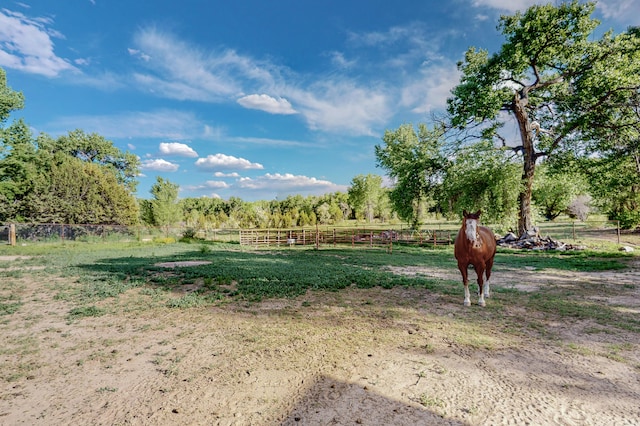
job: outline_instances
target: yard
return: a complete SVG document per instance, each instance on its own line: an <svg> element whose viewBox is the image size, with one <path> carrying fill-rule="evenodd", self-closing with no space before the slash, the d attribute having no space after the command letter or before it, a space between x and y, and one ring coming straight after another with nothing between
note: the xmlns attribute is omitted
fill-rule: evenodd
<svg viewBox="0 0 640 426"><path fill-rule="evenodd" d="M252 249L233 244L123 244L60 243L0 248L0 424L123 424L316 425L320 424L409 425L559 424L564 425L636 424L640 423L640 257L619 251L608 243L593 250L559 253L500 250L496 258L491 296L486 308L462 306L463 290L450 247L397 247L390 253L384 249L312 248Z"/></svg>

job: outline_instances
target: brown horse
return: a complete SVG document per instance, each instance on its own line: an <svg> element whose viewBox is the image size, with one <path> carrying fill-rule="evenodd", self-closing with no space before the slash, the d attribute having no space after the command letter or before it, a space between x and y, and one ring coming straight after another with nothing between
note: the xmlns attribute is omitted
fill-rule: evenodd
<svg viewBox="0 0 640 426"><path fill-rule="evenodd" d="M480 209L475 213L469 213L465 210L463 213L464 217L462 226L457 235L455 240L454 253L458 263L458 267L461 273L465 292L464 305L469 307L471 303L468 282L468 266L472 264L476 272L479 291L479 298L478 305L485 306L484 298L490 296L489 281L496 251L496 241L494 233L488 228L479 225L479 220L481 213ZM483 277L486 272L486 283L483 282Z"/></svg>

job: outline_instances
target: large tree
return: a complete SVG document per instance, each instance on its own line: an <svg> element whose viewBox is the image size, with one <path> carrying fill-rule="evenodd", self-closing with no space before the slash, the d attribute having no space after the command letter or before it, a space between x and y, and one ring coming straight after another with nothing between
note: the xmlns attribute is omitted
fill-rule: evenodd
<svg viewBox="0 0 640 426"><path fill-rule="evenodd" d="M130 191L135 191L140 162L137 156L128 152L124 152L114 146L112 142L100 135L95 133L88 134L78 128L56 139L46 138L40 138L38 144L40 149L55 154L65 154L69 156L77 158L85 162L96 164L111 170L119 183L124 185Z"/></svg>
<svg viewBox="0 0 640 426"><path fill-rule="evenodd" d="M390 177L395 180L394 186L388 194L393 208L403 220L409 221L415 226L419 225L422 209L425 202L430 198L434 198L442 179L447 162L441 151L443 134L440 128L430 129L425 124L420 124L416 130L412 125L406 124L393 131L387 130L383 136L384 146L375 145L375 153L378 166L387 170Z"/></svg>
<svg viewBox="0 0 640 426"><path fill-rule="evenodd" d="M597 137L601 136L594 128L607 129L607 135L616 135L616 130L639 118L633 111L633 99L637 98L640 85L640 40L634 29L615 37L610 31L598 38L594 34L599 22L591 17L596 4L574 1L556 6L550 4L535 6L511 16L501 16L498 28L506 39L500 51L490 56L487 51L470 48L459 66L462 75L460 84L452 91L453 96L448 100L448 110L453 128L467 131L480 137L497 139L522 154L522 183L519 198L519 232L533 228L531 201L536 161L563 149L586 152L589 146L596 147ZM519 140L513 144L508 135L500 132L508 120L515 120Z"/></svg>
<svg viewBox="0 0 640 426"><path fill-rule="evenodd" d="M138 223L138 206L135 199L125 186L118 182L117 177L109 168L64 155L59 157L57 161L49 165L50 169L45 173L41 173L34 184L35 188L26 198L25 205L29 213L28 219L35 222L51 223L131 225Z"/></svg>

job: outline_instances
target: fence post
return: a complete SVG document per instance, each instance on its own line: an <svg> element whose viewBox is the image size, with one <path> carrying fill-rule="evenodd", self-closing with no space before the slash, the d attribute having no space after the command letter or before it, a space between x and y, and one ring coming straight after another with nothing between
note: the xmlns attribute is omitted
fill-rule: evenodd
<svg viewBox="0 0 640 426"><path fill-rule="evenodd" d="M617 227L616 225L617 233L617 243L620 244L620 221L618 220L616 221Z"/></svg>
<svg viewBox="0 0 640 426"><path fill-rule="evenodd" d="M9 241L11 246L15 246L16 244L16 228L15 224L10 224L9 229Z"/></svg>

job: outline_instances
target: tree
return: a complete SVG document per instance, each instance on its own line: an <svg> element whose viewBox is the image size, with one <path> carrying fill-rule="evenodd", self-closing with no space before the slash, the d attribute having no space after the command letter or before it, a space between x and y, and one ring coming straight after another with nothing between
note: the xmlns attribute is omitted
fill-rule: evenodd
<svg viewBox="0 0 640 426"><path fill-rule="evenodd" d="M367 222L372 222L374 218L374 214L379 202L379 198L382 191L382 177L371 174L365 175L358 175L352 179L350 188L348 190L349 202L356 212L356 215L361 214L366 218Z"/></svg>
<svg viewBox="0 0 640 426"><path fill-rule="evenodd" d="M496 150L491 141L482 141L458 151L455 158L447 169L444 177L440 196L441 204L448 205L448 211L455 213L455 217L461 217L463 210L474 211L481 209L483 213L483 220L488 223L513 223L517 209L517 200L519 189L518 165L513 162L508 150Z"/></svg>
<svg viewBox="0 0 640 426"><path fill-rule="evenodd" d="M11 112L24 108L24 98L22 93L12 90L7 84L6 72L0 67L0 124L3 124L8 118ZM2 154L1 150L0 154Z"/></svg>
<svg viewBox="0 0 640 426"><path fill-rule="evenodd" d="M0 221L16 219L23 220L27 214L25 210L25 198L33 190L36 179L41 167L37 158L36 147L32 139L31 131L24 121L20 119L13 122L11 126L3 130L0 141L4 155L0 157L0 200L3 206L0 210Z"/></svg>
<svg viewBox="0 0 640 426"><path fill-rule="evenodd" d="M637 98L640 85L640 62L638 58L640 39L633 30L615 37L609 32L596 40L593 33L599 22L591 17L596 3L574 1L556 6L550 4L535 6L511 16L502 16L498 27L506 39L500 51L491 56L484 50L469 49L458 66L462 73L461 82L452 92L453 96L448 101L451 128L470 131L477 129L486 138L495 138L508 146L508 138L498 133L508 119L516 120L520 143L512 149L522 154L522 183L519 198L519 232L533 228L531 204L536 162L540 157L547 157L562 149L585 150L594 140L593 127L606 128L610 135L626 123L617 117L634 118L632 100Z"/></svg>
<svg viewBox="0 0 640 426"><path fill-rule="evenodd" d="M151 202L154 224L157 226L165 227L167 234L170 226L182 219L182 212L178 203L178 199L179 185L166 180L161 177L156 177L156 183L149 189L153 197Z"/></svg>
<svg viewBox="0 0 640 426"><path fill-rule="evenodd" d="M44 139L39 142L41 149L51 152L53 154L60 153L68 155L90 163L94 163L112 170L119 183L123 184L133 193L137 185L136 177L138 176L140 162L138 157L128 152L123 152L102 136L95 133L88 134L81 130L77 129L64 135L55 140L50 139Z"/></svg>
<svg viewBox="0 0 640 426"><path fill-rule="evenodd" d="M138 222L138 208L135 199L125 186L119 183L111 170L93 163L89 163L76 158L64 155L62 161L52 164L46 173L41 173L35 183L35 188L26 199L26 205L28 209L28 217L31 221L49 223L133 225Z"/></svg>
<svg viewBox="0 0 640 426"><path fill-rule="evenodd" d="M1 127L9 117L12 112L24 108L24 98L22 93L13 90L7 84L6 72L0 67L0 179L0 221L4 221L10 218L15 217L19 208L19 201L16 203L16 192L21 191L17 174L24 172L28 173L17 158L9 159L14 164L10 165L5 160L12 145L7 142L7 138L12 138L11 130L7 131ZM26 127L21 123L17 126L20 128Z"/></svg>
<svg viewBox="0 0 640 426"><path fill-rule="evenodd" d="M615 157L591 158L584 160L582 169L587 177L591 193L595 198L595 202L610 220L619 220L622 228L629 229L640 224L640 156L625 156L620 159Z"/></svg>
<svg viewBox="0 0 640 426"><path fill-rule="evenodd" d="M395 180L395 184L388 194L393 208L401 219L411 222L416 227L419 223L423 204L429 197L434 198L437 190L442 181L442 177L448 161L441 153L443 132L439 127L430 131L424 123L418 126L417 133L412 125L406 124L393 131L386 130L383 138L385 146L375 145L375 152L378 166L387 170L390 177Z"/></svg>
<svg viewBox="0 0 640 426"><path fill-rule="evenodd" d="M587 191L587 186L577 173L561 172L553 172L546 164L542 164L539 168L534 180L532 196L535 205L540 209L540 213L548 220L553 220L567 211L571 203L580 195L585 195Z"/></svg>

